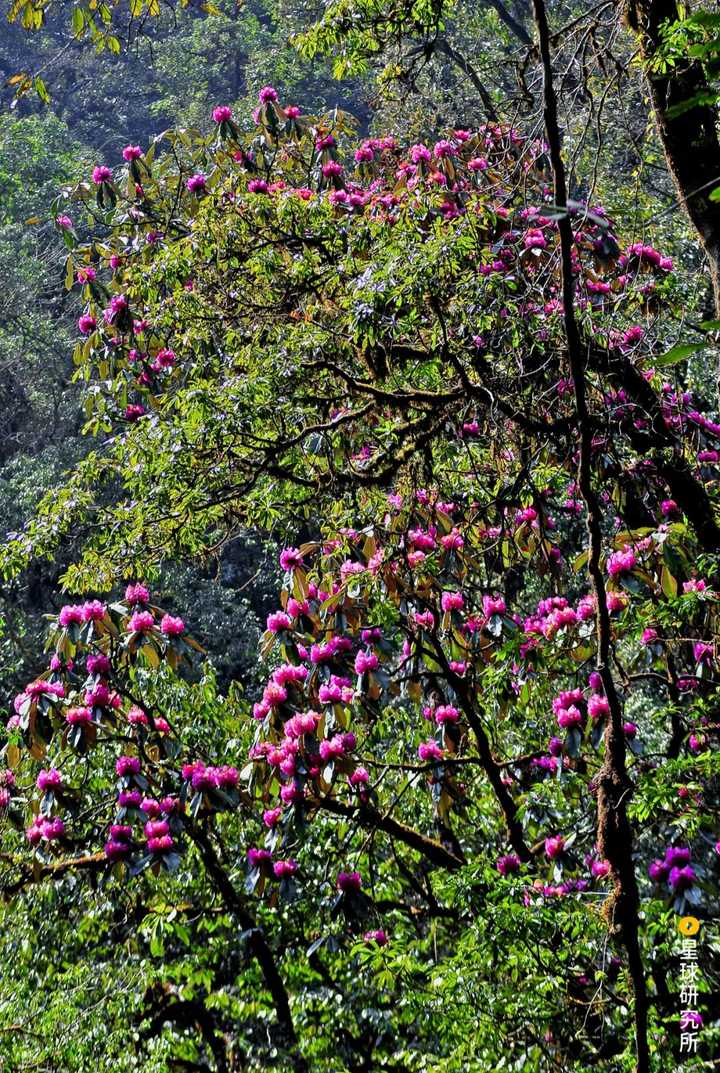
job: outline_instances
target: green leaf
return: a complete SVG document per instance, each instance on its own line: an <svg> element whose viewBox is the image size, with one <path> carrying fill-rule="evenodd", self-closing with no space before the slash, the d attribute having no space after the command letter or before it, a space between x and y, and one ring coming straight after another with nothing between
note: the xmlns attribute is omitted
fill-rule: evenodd
<svg viewBox="0 0 720 1073"><path fill-rule="evenodd" d="M653 365L661 367L673 365L685 360L694 353L702 349L705 344L699 343L694 344L679 344L673 347L663 355L654 360Z"/></svg>
<svg viewBox="0 0 720 1073"><path fill-rule="evenodd" d="M43 80L39 76L35 76L33 83L34 87L39 97L44 103L49 104L51 99L48 91Z"/></svg>

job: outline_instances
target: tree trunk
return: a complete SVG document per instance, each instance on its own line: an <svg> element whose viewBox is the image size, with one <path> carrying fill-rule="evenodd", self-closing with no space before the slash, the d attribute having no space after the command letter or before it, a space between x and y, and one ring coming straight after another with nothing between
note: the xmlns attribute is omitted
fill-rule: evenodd
<svg viewBox="0 0 720 1073"><path fill-rule="evenodd" d="M654 72L648 67L647 76L651 100L669 171L677 188L679 199L697 233L707 258L717 313L720 317L720 202L712 202L709 196L715 187L720 186L720 144L716 128L717 112L711 105L696 105L676 116L669 114L671 109L703 92L711 92L701 63L686 59L664 73ZM628 21L637 34L643 58L649 65L661 45L660 29L664 23L678 21L679 15L676 0L630 0L627 15Z"/></svg>

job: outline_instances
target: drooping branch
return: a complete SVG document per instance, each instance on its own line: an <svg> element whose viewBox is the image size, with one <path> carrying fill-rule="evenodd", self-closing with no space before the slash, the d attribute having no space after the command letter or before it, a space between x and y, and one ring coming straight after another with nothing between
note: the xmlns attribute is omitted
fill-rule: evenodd
<svg viewBox="0 0 720 1073"><path fill-rule="evenodd" d="M500 19L523 45L531 48L533 44L532 38L525 28L515 17L500 0L488 0L489 4L497 14Z"/></svg>
<svg viewBox="0 0 720 1073"><path fill-rule="evenodd" d="M447 56L467 77L480 96L487 115L490 120L497 122L499 117L489 93L479 76L468 60L443 38L439 38L435 45L436 50Z"/></svg>
<svg viewBox="0 0 720 1073"><path fill-rule="evenodd" d="M597 781L598 817L598 846L601 856L609 862L614 888L611 901L613 925L625 945L634 998L636 1073L648 1073L650 1063L647 1032L648 997L639 939L639 896L632 854L632 834L626 806L633 787L626 768L626 748L621 704L611 671L611 628L604 577L601 566L603 513L592 479L592 424L587 401L586 358L575 314L575 288L572 259L574 238L569 214L566 210L558 220L560 243L564 327L580 437L577 486L586 506L589 550L588 570L596 598L597 665L610 709L604 740L605 756ZM550 51L550 34L544 0L532 0L543 72L544 119L554 178L554 200L560 211L567 209L568 199Z"/></svg>
<svg viewBox="0 0 720 1073"><path fill-rule="evenodd" d="M456 870L463 864L462 860L439 843L368 804L353 806L328 796L311 800L310 804L329 812L348 818L356 818L362 825L382 831L418 852L432 863L449 870Z"/></svg>

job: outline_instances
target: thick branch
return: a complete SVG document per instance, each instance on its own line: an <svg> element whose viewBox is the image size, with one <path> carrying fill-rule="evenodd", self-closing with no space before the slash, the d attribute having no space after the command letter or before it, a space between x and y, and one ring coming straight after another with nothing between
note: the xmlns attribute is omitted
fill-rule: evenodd
<svg viewBox="0 0 720 1073"><path fill-rule="evenodd" d="M455 870L462 866L463 861L439 843L388 815L382 813L370 804L356 805L347 804L331 797L322 797L311 800L311 804L337 815L356 819L364 826L374 829L378 829L397 839L418 852L432 863L449 870Z"/></svg>

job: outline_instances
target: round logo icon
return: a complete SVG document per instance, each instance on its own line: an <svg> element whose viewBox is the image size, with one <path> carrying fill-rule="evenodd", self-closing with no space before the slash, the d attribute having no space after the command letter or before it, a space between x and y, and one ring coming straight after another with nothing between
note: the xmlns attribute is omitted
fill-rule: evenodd
<svg viewBox="0 0 720 1073"><path fill-rule="evenodd" d="M678 926L680 933L685 936L694 936L700 930L700 922L695 916L685 916L679 919Z"/></svg>

